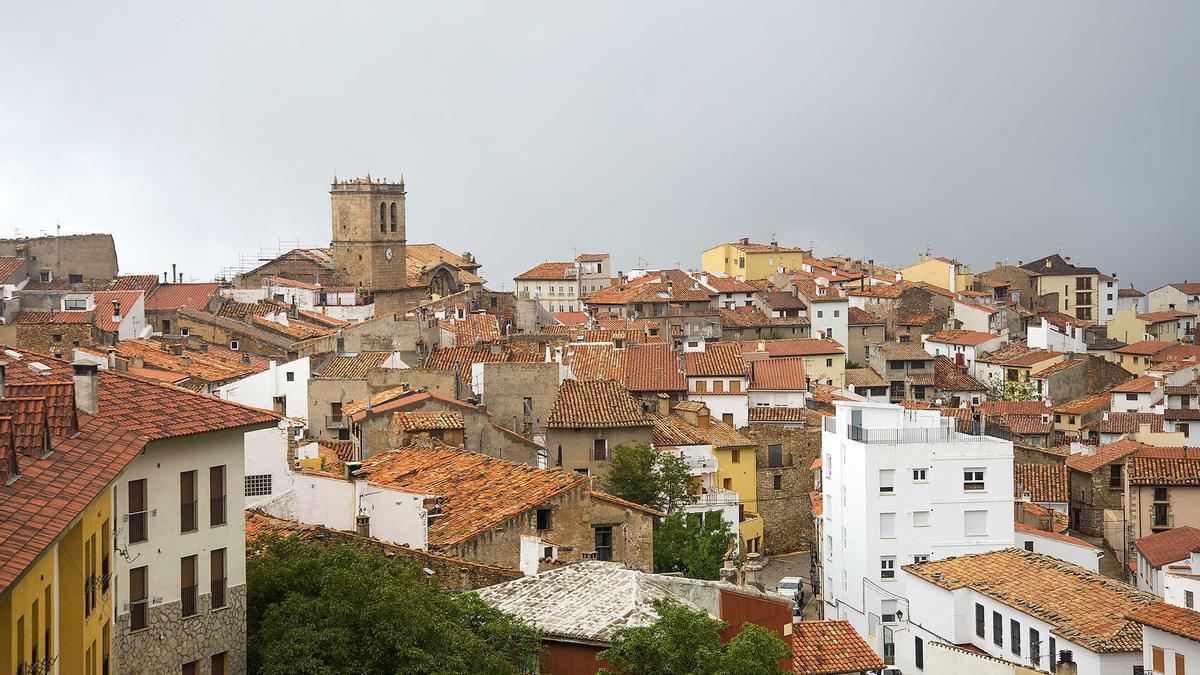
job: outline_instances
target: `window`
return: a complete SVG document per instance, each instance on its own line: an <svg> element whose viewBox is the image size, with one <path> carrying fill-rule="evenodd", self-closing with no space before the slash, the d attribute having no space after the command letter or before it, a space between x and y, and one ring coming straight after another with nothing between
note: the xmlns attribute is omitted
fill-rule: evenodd
<svg viewBox="0 0 1200 675"><path fill-rule="evenodd" d="M723 489L732 491L733 487L732 482L732 478L727 477L723 479L723 483L722 485Z"/></svg>
<svg viewBox="0 0 1200 675"><path fill-rule="evenodd" d="M1163 502L1168 501L1168 493L1167 488L1163 487L1155 487L1153 495L1154 501L1159 502Z"/></svg>
<svg viewBox="0 0 1200 675"><path fill-rule="evenodd" d="M543 530L550 529L551 525L551 509L547 508L541 508L536 510L536 526L538 530Z"/></svg>
<svg viewBox="0 0 1200 675"><path fill-rule="evenodd" d="M183 617L193 616L198 613L197 604L197 556L193 555L181 558L181 608Z"/></svg>
<svg viewBox="0 0 1200 675"><path fill-rule="evenodd" d="M707 393L707 382L703 380L697 380L695 383L695 391L698 393Z"/></svg>
<svg viewBox="0 0 1200 675"><path fill-rule="evenodd" d="M229 343L229 349L233 351L239 351L239 340L231 340Z"/></svg>
<svg viewBox="0 0 1200 675"><path fill-rule="evenodd" d="M605 438L598 438L593 440L592 459L594 461L605 461L608 459L607 442Z"/></svg>
<svg viewBox="0 0 1200 675"><path fill-rule="evenodd" d="M879 536L882 538L895 538L895 513L881 513L879 523Z"/></svg>
<svg viewBox="0 0 1200 675"><path fill-rule="evenodd" d="M613 558L613 548L612 525L594 526L594 538L596 553L596 559L610 562Z"/></svg>
<svg viewBox="0 0 1200 675"><path fill-rule="evenodd" d="M741 388L742 382L739 380L730 380L728 390L732 393L741 393Z"/></svg>
<svg viewBox="0 0 1200 675"><path fill-rule="evenodd" d="M1034 542L1031 540L1024 542L1024 548L1026 551L1033 552L1034 550Z"/></svg>
<svg viewBox="0 0 1200 675"><path fill-rule="evenodd" d="M52 333L52 341L57 343L58 342L62 342L63 338L63 334L58 333L54 333L53 335Z"/></svg>
<svg viewBox="0 0 1200 675"><path fill-rule="evenodd" d="M147 502L147 483L146 479L133 480L128 483L128 506L129 540L130 544L147 541L148 535L147 519L148 515Z"/></svg>
<svg viewBox="0 0 1200 675"><path fill-rule="evenodd" d="M1120 489L1123 485L1123 478L1122 473L1123 469L1123 465L1119 464L1110 465L1109 487L1115 489Z"/></svg>
<svg viewBox="0 0 1200 675"><path fill-rule="evenodd" d="M386 204L381 202L379 206L380 224L380 232L387 232L386 209Z"/></svg>
<svg viewBox="0 0 1200 675"><path fill-rule="evenodd" d="M1183 654L1176 652L1175 657L1175 675L1185 675L1185 658Z"/></svg>
<svg viewBox="0 0 1200 675"><path fill-rule="evenodd" d="M724 393L724 380L714 380L712 383L712 393Z"/></svg>
<svg viewBox="0 0 1200 675"><path fill-rule="evenodd" d="M732 427L734 424L734 418L732 413L722 413L722 422Z"/></svg>
<svg viewBox="0 0 1200 675"><path fill-rule="evenodd" d="M184 663L182 667L182 675L201 675L201 671L199 661L195 660L190 662Z"/></svg>
<svg viewBox="0 0 1200 675"><path fill-rule="evenodd" d="M993 636L993 642L998 646L1003 647L1003 619L999 612L992 612Z"/></svg>
<svg viewBox="0 0 1200 675"><path fill-rule="evenodd" d="M826 360L826 364L824 364L828 367L832 367L833 365L833 359L831 358L827 358Z"/></svg>
<svg viewBox="0 0 1200 675"><path fill-rule="evenodd" d="M834 316L835 318L840 317L840 310L836 310L835 308L834 312Z"/></svg>
<svg viewBox="0 0 1200 675"><path fill-rule="evenodd" d="M68 283L73 284L83 284L83 278L82 274L68 273Z"/></svg>
<svg viewBox="0 0 1200 675"><path fill-rule="evenodd" d="M390 216L391 214L390 231L393 232L397 232L397 212L396 203L392 202L390 205Z"/></svg>
<svg viewBox="0 0 1200 675"><path fill-rule="evenodd" d="M226 607L226 591L227 585L226 562L226 549L222 548L210 551L210 582L211 604L213 609Z"/></svg>
<svg viewBox="0 0 1200 675"><path fill-rule="evenodd" d="M982 604L976 603L975 606L975 631L977 636L981 638L985 637L986 628L985 625L985 610Z"/></svg>
<svg viewBox="0 0 1200 675"><path fill-rule="evenodd" d="M197 471L192 471L180 472L180 531L185 533L197 530Z"/></svg>
<svg viewBox="0 0 1200 675"><path fill-rule="evenodd" d="M1153 504L1152 521L1152 527L1169 527L1170 524L1168 510L1168 504Z"/></svg>
<svg viewBox="0 0 1200 675"><path fill-rule="evenodd" d="M1155 673L1165 673L1165 657L1163 649L1159 647L1152 647L1152 668Z"/></svg>
<svg viewBox="0 0 1200 675"><path fill-rule="evenodd" d="M294 382L295 378L295 373L290 371L289 371L285 373L285 378L287 382Z"/></svg>
<svg viewBox="0 0 1200 675"><path fill-rule="evenodd" d="M1190 609L1194 609L1194 595L1193 591L1185 591L1185 607Z"/></svg>
<svg viewBox="0 0 1200 675"><path fill-rule="evenodd" d="M913 559L914 564L918 564L928 562L930 555L928 554L914 554Z"/></svg>
<svg viewBox="0 0 1200 675"><path fill-rule="evenodd" d="M930 511L913 511L913 527L928 527L930 522Z"/></svg>
<svg viewBox="0 0 1200 675"><path fill-rule="evenodd" d="M880 571L880 578L886 580L890 580L895 578L895 556L881 556Z"/></svg>
<svg viewBox="0 0 1200 675"><path fill-rule="evenodd" d="M886 624L896 623L897 604L897 600L882 600L880 609L881 621Z"/></svg>
<svg viewBox="0 0 1200 675"><path fill-rule="evenodd" d="M927 468L916 468L912 470L912 480L915 482L927 482Z"/></svg>
<svg viewBox="0 0 1200 675"><path fill-rule="evenodd" d="M227 652L223 652L212 655L211 659L211 664L210 671L211 675L228 675L227 662Z"/></svg>
<svg viewBox="0 0 1200 675"><path fill-rule="evenodd" d="M226 467L223 465L210 468L210 527L226 524Z"/></svg>
<svg viewBox="0 0 1200 675"><path fill-rule="evenodd" d="M1036 666L1039 665L1041 648L1040 641L1040 634L1038 630L1031 628L1029 630L1029 656L1031 664Z"/></svg>
<svg viewBox="0 0 1200 675"><path fill-rule="evenodd" d="M1015 619L1010 621L1010 643L1011 650L1014 655L1021 655L1021 640L1020 623Z"/></svg>
<svg viewBox="0 0 1200 675"><path fill-rule="evenodd" d="M148 627L148 614L147 610L148 598L148 566L142 566L130 570L129 591L129 602L131 619L130 630L135 631L144 629Z"/></svg>
<svg viewBox="0 0 1200 675"><path fill-rule="evenodd" d="M731 449L731 463L740 463L740 449Z"/></svg>
<svg viewBox="0 0 1200 675"><path fill-rule="evenodd" d="M245 496L267 496L272 494L272 476L269 474L257 474L255 475L246 475L244 480L245 486Z"/></svg>
<svg viewBox="0 0 1200 675"><path fill-rule="evenodd" d="M1137 401L1139 395L1136 393L1127 393L1124 398L1128 401Z"/></svg>
<svg viewBox="0 0 1200 675"><path fill-rule="evenodd" d="M768 444L768 466L771 468L783 467L782 454L782 444Z"/></svg>
<svg viewBox="0 0 1200 675"><path fill-rule="evenodd" d="M985 489L984 476L984 469L980 468L969 468L964 470L963 487L964 491L982 491Z"/></svg>
<svg viewBox="0 0 1200 675"><path fill-rule="evenodd" d="M879 490L880 494L894 494L894 477L895 471L891 469L881 469L879 472Z"/></svg>
<svg viewBox="0 0 1200 675"><path fill-rule="evenodd" d="M1049 669L1052 673L1056 672L1057 667L1056 648L1056 642L1055 638L1051 636L1049 639L1049 645L1048 654L1050 655L1049 662Z"/></svg>
<svg viewBox="0 0 1200 675"><path fill-rule="evenodd" d="M966 536L987 536L987 510L976 510L974 511L964 511L964 532Z"/></svg>
<svg viewBox="0 0 1200 675"><path fill-rule="evenodd" d="M915 665L918 670L923 670L923 640L919 637L915 637L914 650L914 657Z"/></svg>

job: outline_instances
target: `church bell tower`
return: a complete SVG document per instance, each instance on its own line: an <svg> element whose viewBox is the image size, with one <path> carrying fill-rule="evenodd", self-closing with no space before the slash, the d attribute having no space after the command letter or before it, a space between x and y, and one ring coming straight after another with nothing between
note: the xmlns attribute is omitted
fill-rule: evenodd
<svg viewBox="0 0 1200 675"><path fill-rule="evenodd" d="M346 283L375 299L377 311L394 311L406 286L405 189L403 178L397 184L368 177L334 182L331 187L332 227L331 252L335 262L344 273Z"/></svg>

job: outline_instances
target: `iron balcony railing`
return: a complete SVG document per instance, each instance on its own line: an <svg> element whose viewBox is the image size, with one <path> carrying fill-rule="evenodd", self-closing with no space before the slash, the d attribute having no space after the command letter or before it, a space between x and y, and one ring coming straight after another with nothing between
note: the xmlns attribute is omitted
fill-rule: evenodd
<svg viewBox="0 0 1200 675"><path fill-rule="evenodd" d="M327 429L333 429L337 430L349 428L347 419L343 415L337 414L339 415L328 415L324 418L326 422L325 427Z"/></svg>

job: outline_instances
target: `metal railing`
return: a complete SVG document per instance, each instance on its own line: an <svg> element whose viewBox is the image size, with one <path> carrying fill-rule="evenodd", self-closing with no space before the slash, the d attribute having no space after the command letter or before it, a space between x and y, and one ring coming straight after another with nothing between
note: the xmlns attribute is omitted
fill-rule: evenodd
<svg viewBox="0 0 1200 675"><path fill-rule="evenodd" d="M198 613L197 604L197 586L193 585L181 588L181 595L182 617L189 617Z"/></svg>
<svg viewBox="0 0 1200 675"><path fill-rule="evenodd" d="M224 495L210 497L210 526L222 525L227 523L226 514L226 497Z"/></svg>
<svg viewBox="0 0 1200 675"><path fill-rule="evenodd" d="M223 578L211 580L211 599L212 609L221 608L226 606L226 588L227 580Z"/></svg>
<svg viewBox="0 0 1200 675"><path fill-rule="evenodd" d="M997 440L990 436L963 434L947 427L927 428L866 428L849 424L847 428L849 439L866 444L897 444L951 442L993 442Z"/></svg>
<svg viewBox="0 0 1200 675"><path fill-rule="evenodd" d="M337 414L339 415L327 415L325 418L325 429L334 429L339 430L348 428L348 423L343 415Z"/></svg>
<svg viewBox="0 0 1200 675"><path fill-rule="evenodd" d="M140 630L148 627L148 598L129 602L131 619L130 630Z"/></svg>
<svg viewBox="0 0 1200 675"><path fill-rule="evenodd" d="M129 527L129 540L130 544L143 542L147 540L147 511L139 511L137 512L131 512L128 517Z"/></svg>
<svg viewBox="0 0 1200 675"><path fill-rule="evenodd" d="M198 529L197 506L197 501L194 500L181 503L181 532L190 532Z"/></svg>

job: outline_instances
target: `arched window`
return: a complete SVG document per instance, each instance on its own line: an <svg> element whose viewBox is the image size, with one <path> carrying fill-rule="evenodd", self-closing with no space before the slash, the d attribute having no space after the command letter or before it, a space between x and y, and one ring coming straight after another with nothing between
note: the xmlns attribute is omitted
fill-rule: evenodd
<svg viewBox="0 0 1200 675"><path fill-rule="evenodd" d="M391 215L391 232L397 232L397 211L396 204L393 202L390 207Z"/></svg>
<svg viewBox="0 0 1200 675"><path fill-rule="evenodd" d="M381 202L380 207L380 232L387 232L387 221L386 204Z"/></svg>

